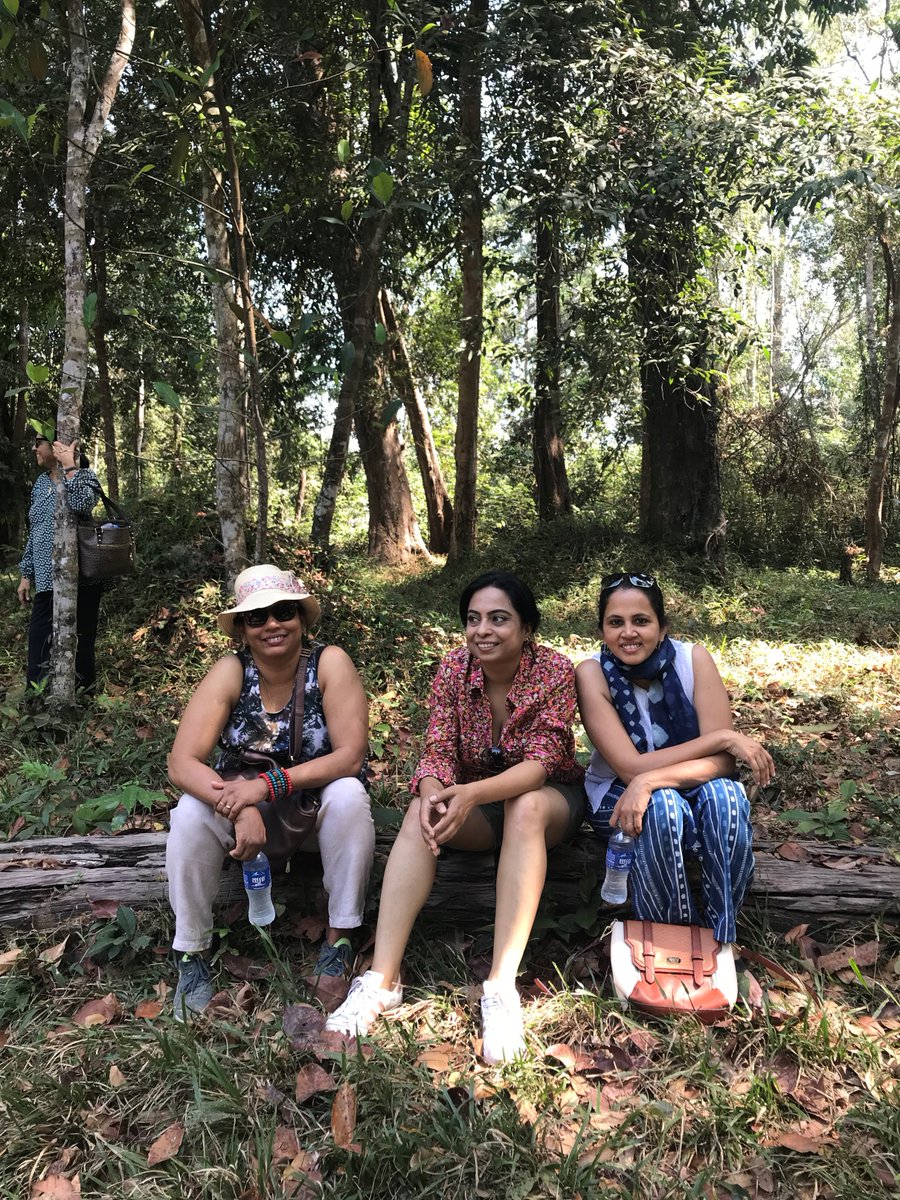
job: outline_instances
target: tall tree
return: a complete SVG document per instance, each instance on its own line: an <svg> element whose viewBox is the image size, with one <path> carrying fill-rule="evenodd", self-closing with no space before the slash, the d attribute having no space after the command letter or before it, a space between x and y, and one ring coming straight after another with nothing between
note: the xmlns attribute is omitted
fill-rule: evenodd
<svg viewBox="0 0 900 1200"><path fill-rule="evenodd" d="M102 133L130 55L135 35L135 14L133 0L122 0L120 29L114 51L89 113L89 91L95 66L85 22L83 0L68 0L68 17L70 48L70 88L67 122L67 147L64 213L65 298L65 347L56 424L57 437L66 442L78 441L88 361L88 322L93 318L85 306L87 186L93 164L99 151ZM53 642L49 691L56 701L67 701L74 695L78 574L78 555L74 514L69 508L63 479L57 483L54 542L54 587Z"/></svg>
<svg viewBox="0 0 900 1200"><path fill-rule="evenodd" d="M459 210L459 235L462 299L457 386L458 394L455 442L455 466L454 514L450 552L451 559L459 559L474 549L476 533L477 450L483 322L483 164L482 91L488 0L470 0L462 49L459 82L459 169L456 182Z"/></svg>

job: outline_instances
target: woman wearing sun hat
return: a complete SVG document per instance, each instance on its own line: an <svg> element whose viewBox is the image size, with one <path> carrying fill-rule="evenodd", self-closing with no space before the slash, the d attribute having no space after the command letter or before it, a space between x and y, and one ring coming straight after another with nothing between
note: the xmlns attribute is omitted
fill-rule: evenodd
<svg viewBox="0 0 900 1200"><path fill-rule="evenodd" d="M212 911L225 852L237 860L251 860L265 844L265 827L256 805L271 797L267 778L223 780L221 773L234 767L245 749L266 753L288 764L293 688L302 650L311 649L305 679L302 763L286 769L291 787L321 789L321 808L310 849L320 849L329 907L329 926L314 974L344 975L354 959L348 934L362 923L364 900L374 852L374 827L364 780L368 730L367 702L357 670L343 649L308 641L308 631L319 619L320 605L297 577L268 563L248 568L235 579L235 605L218 615L219 628L242 643L240 650L219 660L199 684L185 709L169 758L169 779L184 793L172 813L167 848L169 895L176 920L174 943L180 976L175 996L175 1017L204 1010L212 996L208 958L213 926ZM207 765L215 750L215 768Z"/></svg>

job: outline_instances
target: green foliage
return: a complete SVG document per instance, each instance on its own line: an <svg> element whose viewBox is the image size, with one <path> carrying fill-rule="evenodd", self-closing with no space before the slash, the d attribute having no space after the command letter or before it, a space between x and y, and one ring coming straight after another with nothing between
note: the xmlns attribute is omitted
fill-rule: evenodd
<svg viewBox="0 0 900 1200"><path fill-rule="evenodd" d="M809 812L799 809L786 810L781 815L784 820L796 822L799 833L811 833L817 836L841 841L847 839L849 812L843 794L842 797L830 801L826 807L817 811ZM847 797L852 796L852 790ZM846 785L842 785L843 792Z"/></svg>
<svg viewBox="0 0 900 1200"><path fill-rule="evenodd" d="M95 922L88 934L91 943L83 956L97 963L117 962L123 964L130 963L144 950L152 944L150 935L140 930L137 916L132 908L121 903L117 907L114 919Z"/></svg>

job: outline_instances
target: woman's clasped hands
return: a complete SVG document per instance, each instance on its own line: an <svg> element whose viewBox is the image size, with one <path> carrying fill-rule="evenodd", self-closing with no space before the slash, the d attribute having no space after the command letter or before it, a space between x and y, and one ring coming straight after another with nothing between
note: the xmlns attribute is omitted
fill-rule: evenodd
<svg viewBox="0 0 900 1200"><path fill-rule="evenodd" d="M461 829L477 802L474 785L469 784L456 784L421 797L419 814L422 836L432 853L437 857L441 846L451 840Z"/></svg>

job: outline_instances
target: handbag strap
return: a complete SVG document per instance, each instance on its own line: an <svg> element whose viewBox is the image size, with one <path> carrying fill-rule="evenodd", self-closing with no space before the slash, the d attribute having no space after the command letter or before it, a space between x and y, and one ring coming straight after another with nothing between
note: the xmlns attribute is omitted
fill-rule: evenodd
<svg viewBox="0 0 900 1200"><path fill-rule="evenodd" d="M304 649L301 653L298 665L294 688L291 719L290 752L293 765L297 765L302 758L302 736L305 695L305 682L310 653L309 649Z"/></svg>
<svg viewBox="0 0 900 1200"><path fill-rule="evenodd" d="M702 946L700 928L695 925L691 925L691 949L692 955L693 977L694 983L698 988L702 985L704 977L704 958Z"/></svg>
<svg viewBox="0 0 900 1200"><path fill-rule="evenodd" d="M653 984L656 978L655 971L655 950L653 938L653 927L650 921L644 920L642 924L643 942L643 954L645 978L648 984Z"/></svg>
<svg viewBox="0 0 900 1200"><path fill-rule="evenodd" d="M104 506L108 518L117 521L126 525L131 525L125 514L118 504L107 496L99 482L95 483L89 481L89 485L93 491L97 493Z"/></svg>

